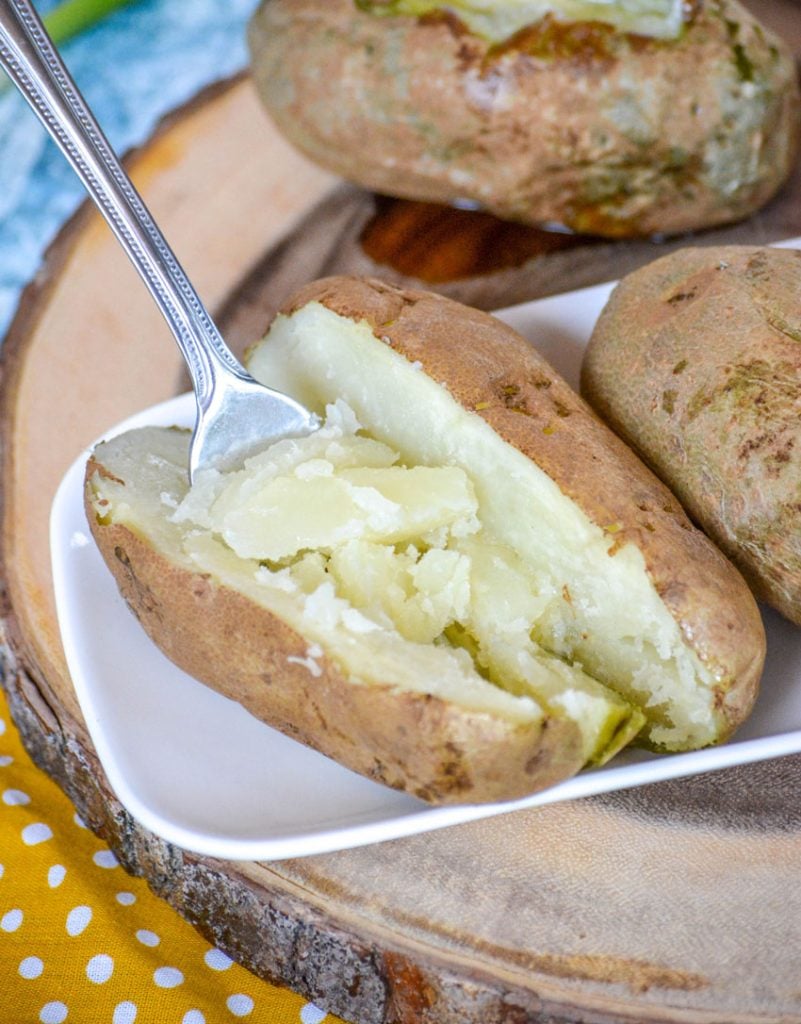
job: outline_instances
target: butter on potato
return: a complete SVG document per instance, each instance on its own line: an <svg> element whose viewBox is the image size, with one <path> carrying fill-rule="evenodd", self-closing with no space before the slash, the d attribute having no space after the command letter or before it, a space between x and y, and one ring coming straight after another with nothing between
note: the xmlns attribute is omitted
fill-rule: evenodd
<svg viewBox="0 0 801 1024"><path fill-rule="evenodd" d="M153 427L98 445L87 472L87 508L94 535L123 592L156 642L183 667L273 724L363 773L436 802L519 797L609 757L635 738L667 751L701 746L722 740L748 712L764 658L764 637L751 593L732 567L687 520L673 499L519 336L493 318L426 293L404 292L371 280L335 279L309 286L286 308L248 359L251 372L327 416L315 435L278 442L234 473L205 472L186 490L187 434Z"/></svg>
<svg viewBox="0 0 801 1024"><path fill-rule="evenodd" d="M476 34L494 43L501 43L550 15L565 23L596 22L610 26L619 31L652 38L675 39L683 29L688 9L687 0L446 0L355 0L358 7L374 14L421 16L449 13Z"/></svg>

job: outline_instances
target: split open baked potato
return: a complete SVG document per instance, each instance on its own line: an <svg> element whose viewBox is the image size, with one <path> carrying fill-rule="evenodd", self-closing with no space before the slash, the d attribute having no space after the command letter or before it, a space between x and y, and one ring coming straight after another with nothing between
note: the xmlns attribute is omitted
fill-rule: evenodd
<svg viewBox="0 0 801 1024"><path fill-rule="evenodd" d="M764 659L764 634L756 605L742 578L706 537L691 525L676 500L520 336L491 316L428 293L398 289L374 280L335 278L311 284L290 301L248 359L251 372L327 417L315 435L277 442L234 473L200 473L190 491L187 484L188 432L154 427L127 433L97 447L87 467L86 508L93 535L123 594L154 641L184 670L247 707L256 716L372 778L435 802L504 800L525 795L607 759L632 740L663 750L683 750L723 740L748 715Z"/></svg>
<svg viewBox="0 0 801 1024"><path fill-rule="evenodd" d="M625 3L572 0L263 0L250 25L253 79L269 113L285 135L312 160L363 187L390 195L438 202L474 204L503 218L614 237L677 233L739 220L765 204L786 179L797 155L800 111L796 68L790 50L735 0L629 0Z"/></svg>

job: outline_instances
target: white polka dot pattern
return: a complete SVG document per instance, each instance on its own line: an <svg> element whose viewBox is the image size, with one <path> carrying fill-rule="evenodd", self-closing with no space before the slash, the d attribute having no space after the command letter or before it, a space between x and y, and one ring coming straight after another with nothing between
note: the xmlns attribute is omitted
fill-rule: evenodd
<svg viewBox="0 0 801 1024"><path fill-rule="evenodd" d="M67 1017L68 1013L68 1008L62 1001L55 1001L45 1004L42 1008L39 1015L39 1021L43 1024L63 1024Z"/></svg>
<svg viewBox="0 0 801 1024"><path fill-rule="evenodd" d="M224 971L230 968L233 962L228 956L218 949L214 948L205 953L204 960L207 966L213 970L218 971Z"/></svg>
<svg viewBox="0 0 801 1024"><path fill-rule="evenodd" d="M252 1012L254 1005L253 1001L249 996L242 994L234 994L227 999L226 1004L230 1012L237 1017L243 1017L247 1016Z"/></svg>
<svg viewBox="0 0 801 1024"><path fill-rule="evenodd" d="M115 855L109 850L100 850L93 855L93 862L101 868L110 869L117 867L119 863Z"/></svg>
<svg viewBox="0 0 801 1024"><path fill-rule="evenodd" d="M49 826L43 823L39 822L27 826L23 829L21 834L23 842L28 846L32 846L47 841L53 837L53 833Z"/></svg>
<svg viewBox="0 0 801 1024"><path fill-rule="evenodd" d="M96 984L103 984L107 982L113 973L114 965L113 958L107 954L97 954L90 959L86 967L86 975L89 980Z"/></svg>
<svg viewBox="0 0 801 1024"><path fill-rule="evenodd" d="M168 989L175 988L183 983L184 977L181 971L176 968L167 966L158 968L154 973L153 978L156 985L161 988Z"/></svg>
<svg viewBox="0 0 801 1024"><path fill-rule="evenodd" d="M300 1015L301 1024L321 1024L328 1016L326 1012L315 1005L311 1003L307 1003L301 1008Z"/></svg>
<svg viewBox="0 0 801 1024"><path fill-rule="evenodd" d="M23 978L31 980L40 977L44 969L43 961L39 957L33 956L28 956L21 961L19 965L18 972Z"/></svg>
<svg viewBox="0 0 801 1024"><path fill-rule="evenodd" d="M278 1024L337 1024L336 1020L293 993L273 986L248 973L221 949L212 946L166 904L154 896L143 879L127 876L114 853L102 844L55 785L31 763L15 729L0 729L0 958L0 1024L200 1024L269 1021ZM0 689L0 718L6 701Z"/></svg>
<svg viewBox="0 0 801 1024"><path fill-rule="evenodd" d="M22 923L24 916L22 910L17 907L5 913L0 921L0 929L6 932L13 932L17 930Z"/></svg>
<svg viewBox="0 0 801 1024"><path fill-rule="evenodd" d="M18 789L8 789L3 792L2 800L8 806L24 806L30 804L30 798L28 794Z"/></svg>
<svg viewBox="0 0 801 1024"><path fill-rule="evenodd" d="M67 916L66 923L66 930L68 934L73 937L80 935L85 930L92 918L92 909L88 906L82 905L72 908Z"/></svg>
<svg viewBox="0 0 801 1024"><path fill-rule="evenodd" d="M56 888L61 885L66 875L66 868L60 864L55 864L49 868L47 877L50 888Z"/></svg>
<svg viewBox="0 0 801 1024"><path fill-rule="evenodd" d="M112 1020L112 1024L134 1024L138 1011L136 1004L128 1000L118 1003L114 1009Z"/></svg>

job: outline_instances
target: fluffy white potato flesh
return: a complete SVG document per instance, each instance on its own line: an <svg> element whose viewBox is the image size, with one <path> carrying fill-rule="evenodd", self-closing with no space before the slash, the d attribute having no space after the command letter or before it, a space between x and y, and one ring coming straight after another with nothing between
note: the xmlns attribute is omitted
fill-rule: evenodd
<svg viewBox="0 0 801 1024"><path fill-rule="evenodd" d="M477 678L486 677L514 693L535 693L540 703L581 722L588 759L601 759L640 725L631 717L624 728L609 688L643 709L647 719L643 738L662 749L683 749L712 743L719 733L714 704L715 678L686 642L649 578L641 552L629 543L615 548L614 524L597 525L532 461L500 438L478 415L460 406L443 387L389 347L378 343L371 329L312 301L290 315L277 317L266 340L251 353L248 364L254 375L321 412L339 398L347 404L369 440L389 447L403 466L462 470L472 489L476 510L431 530L416 546L419 555L433 548L456 553L470 562L470 612L455 615L431 649L470 654ZM364 547L326 556L328 583L339 600L360 602L358 586L369 586L369 571L354 574L361 583L341 585L341 563L358 558L377 571ZM409 579L396 565L389 575L399 604ZM391 614L391 609L370 597L372 610L361 608L360 615ZM375 542L365 536L351 539L362 545ZM399 636L404 616L392 622ZM429 630L439 623L432 607Z"/></svg>
<svg viewBox="0 0 801 1024"><path fill-rule="evenodd" d="M235 589L281 617L320 650L333 657L354 682L368 684L372 680L410 690L431 692L472 710L485 710L519 722L541 718L545 712L571 718L580 728L585 762L601 763L628 742L642 727L643 715L611 691L541 648L531 634L531 619L548 604L510 551L491 541L481 526L479 505L469 474L460 467L405 465L388 445L363 437L351 410L341 401L330 407L324 428L310 437L281 441L233 473L202 472L189 493L186 486L187 436L177 431L150 429L118 438L97 452L115 475L94 477L94 509L99 516L159 540L168 556ZM142 474L142 462L153 468Z"/></svg>
<svg viewBox="0 0 801 1024"><path fill-rule="evenodd" d="M199 509L198 494L208 494L219 481L207 477L191 495L185 509L181 504L187 496L189 432L175 429L145 428L125 433L96 448L104 466L113 470L113 475L95 473L91 481L92 505L99 522L122 524L142 536L171 561L197 573L207 573L283 619L308 640L308 668L315 675L315 660L324 650L347 668L352 682L368 684L371 679L414 691L431 689L466 708L489 711L514 722L542 720L544 710L530 697L517 698L487 683L475 671L467 653L449 647L407 642L396 630L383 628L338 594L334 583L326 574L322 557L308 551L282 567L239 557L213 530L187 523L187 515Z"/></svg>

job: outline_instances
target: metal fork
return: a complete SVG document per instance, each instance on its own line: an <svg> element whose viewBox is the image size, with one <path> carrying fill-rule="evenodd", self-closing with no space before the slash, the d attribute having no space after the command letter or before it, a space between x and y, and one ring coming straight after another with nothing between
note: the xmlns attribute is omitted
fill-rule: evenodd
<svg viewBox="0 0 801 1024"><path fill-rule="evenodd" d="M147 286L175 336L190 373L198 411L190 449L189 477L191 482L199 470L210 467L229 469L239 465L246 457L281 437L308 434L319 426L318 417L287 396L255 381L233 356L85 102L29 0L0 0L0 64L26 99L78 175Z"/></svg>

